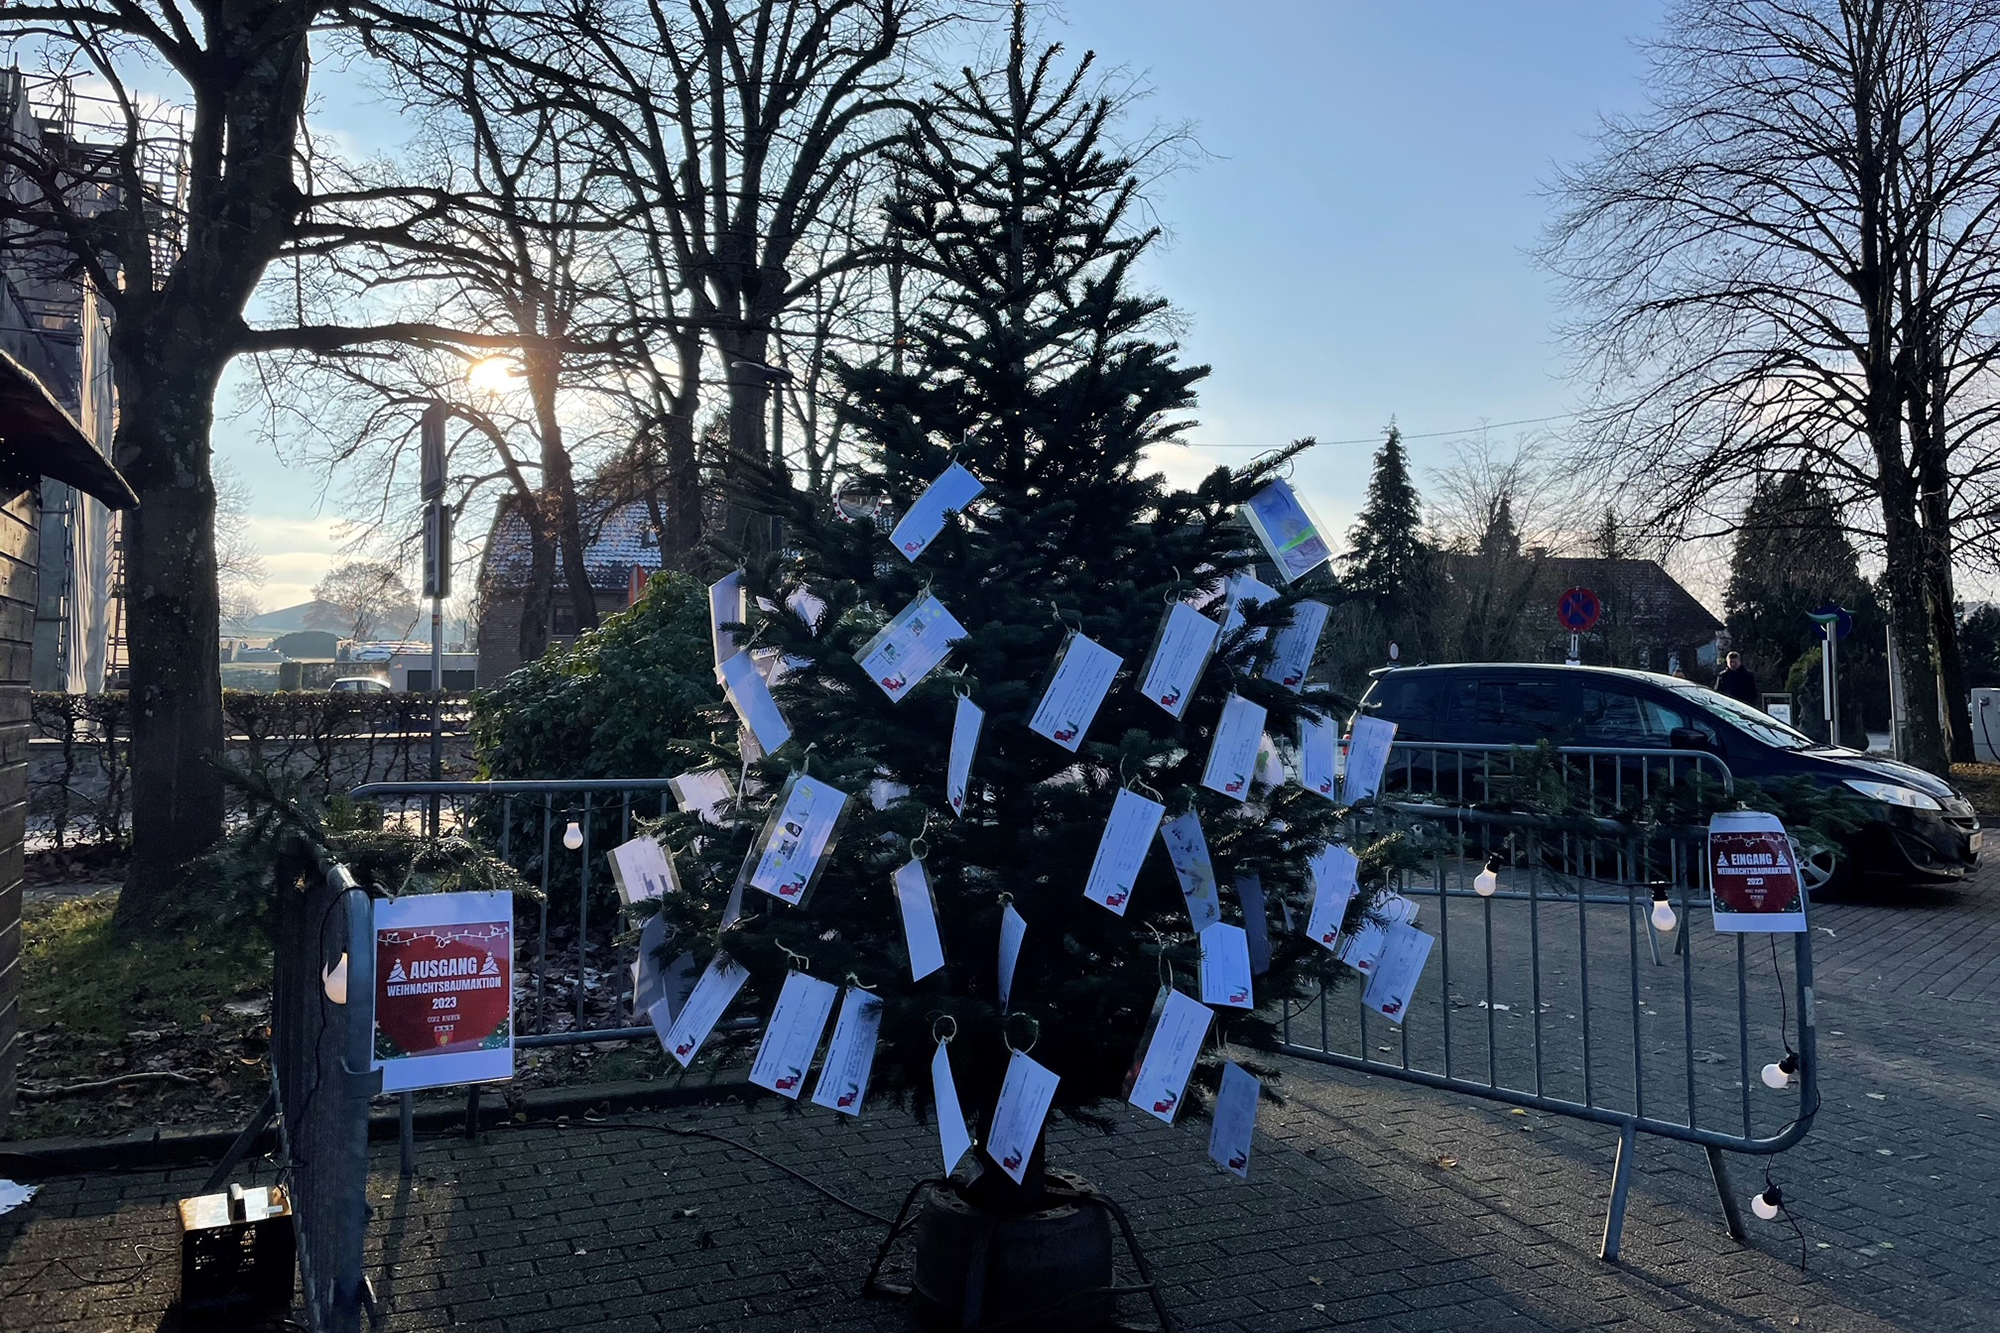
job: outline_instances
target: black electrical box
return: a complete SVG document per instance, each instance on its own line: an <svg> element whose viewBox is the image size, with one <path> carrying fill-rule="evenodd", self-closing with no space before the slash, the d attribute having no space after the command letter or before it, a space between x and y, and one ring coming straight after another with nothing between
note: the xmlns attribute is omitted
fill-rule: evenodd
<svg viewBox="0 0 2000 1333"><path fill-rule="evenodd" d="M180 1304L185 1313L228 1313L249 1318L282 1315L291 1309L296 1265L296 1242L290 1200L282 1186L249 1188L233 1184L228 1192L184 1199L178 1203L182 1226Z"/></svg>

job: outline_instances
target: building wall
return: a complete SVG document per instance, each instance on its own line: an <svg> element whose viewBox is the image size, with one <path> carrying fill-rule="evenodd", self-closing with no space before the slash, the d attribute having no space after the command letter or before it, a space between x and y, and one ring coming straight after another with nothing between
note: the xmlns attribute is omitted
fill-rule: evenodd
<svg viewBox="0 0 2000 1333"><path fill-rule="evenodd" d="M504 676L522 665L518 645L523 596L519 590L489 589L482 598L478 632L478 680L481 687L489 688L499 683ZM594 593L599 621L612 613L626 608L626 596L623 590L612 592L599 588ZM574 635L551 635L551 647L574 642ZM567 590L558 585L557 601L567 598Z"/></svg>
<svg viewBox="0 0 2000 1333"><path fill-rule="evenodd" d="M4 1125L15 1101L18 1056L23 848L26 821L29 736L29 685L37 575L37 496L31 488L0 499L0 1125Z"/></svg>

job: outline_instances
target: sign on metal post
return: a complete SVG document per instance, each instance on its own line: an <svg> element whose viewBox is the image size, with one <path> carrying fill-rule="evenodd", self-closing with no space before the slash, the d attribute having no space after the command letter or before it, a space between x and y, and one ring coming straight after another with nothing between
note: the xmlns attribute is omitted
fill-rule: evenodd
<svg viewBox="0 0 2000 1333"><path fill-rule="evenodd" d="M1594 627L1602 614L1602 602L1594 591L1585 587L1573 587L1560 594L1557 606L1557 620L1567 629L1575 633L1585 632Z"/></svg>
<svg viewBox="0 0 2000 1333"><path fill-rule="evenodd" d="M445 433L446 409L443 403L435 402L426 408L421 420L421 498L427 501L437 500L443 495L445 488Z"/></svg>
<svg viewBox="0 0 2000 1333"><path fill-rule="evenodd" d="M1837 664L1838 642L1850 634L1854 625L1853 613L1828 600L1807 615L1815 624L1824 646L1822 654L1823 714L1828 726L1830 744L1840 746L1839 691Z"/></svg>
<svg viewBox="0 0 2000 1333"><path fill-rule="evenodd" d="M451 560L451 511L440 500L431 500L425 510L423 545L423 596L440 600L450 598ZM441 688L438 682L441 678L434 675L433 688Z"/></svg>
<svg viewBox="0 0 2000 1333"><path fill-rule="evenodd" d="M512 1006L513 901L505 891L407 895L375 904L375 973L373 1066L383 1072L382 1090L388 1092L512 1078L514 1065Z"/></svg>

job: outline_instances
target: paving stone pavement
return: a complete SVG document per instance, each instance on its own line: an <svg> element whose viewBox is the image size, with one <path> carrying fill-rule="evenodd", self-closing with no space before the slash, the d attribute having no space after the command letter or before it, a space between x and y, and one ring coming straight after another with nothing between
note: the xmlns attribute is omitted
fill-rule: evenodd
<svg viewBox="0 0 2000 1333"><path fill-rule="evenodd" d="M1164 1126L1133 1113L1109 1136L1067 1123L1051 1131L1050 1160L1089 1176L1126 1206L1184 1329L1257 1331L1343 1327L1386 1330L1978 1330L2000 1328L2000 1061L1988 1034L2000 987L2000 872L1969 888L1908 894L1898 903L1819 905L1814 914L1823 1105L1812 1135L1773 1166L1801 1227L1751 1220L1747 1245L1728 1240L1699 1149L1641 1138L1621 1263L1597 1260L1615 1131L1295 1060L1279 1060L1287 1103L1261 1108L1251 1182L1237 1183L1209 1166L1203 1125ZM389 1310L382 1329L840 1330L905 1328L903 1311L857 1294L882 1228L735 1147L662 1129L711 1131L758 1149L867 1211L893 1213L909 1181L936 1168L933 1131L888 1106L873 1106L859 1123L766 1100L681 1111L421 1141L417 1178L400 1182L392 1144L376 1156L370 1267ZM171 1330L176 1248L171 1200L195 1189L204 1170L63 1177L0 1224L0 1330ZM1746 1199L1762 1178L1754 1162L1734 1158L1735 1192ZM1143 1305L1127 1301L1127 1321L1145 1325Z"/></svg>

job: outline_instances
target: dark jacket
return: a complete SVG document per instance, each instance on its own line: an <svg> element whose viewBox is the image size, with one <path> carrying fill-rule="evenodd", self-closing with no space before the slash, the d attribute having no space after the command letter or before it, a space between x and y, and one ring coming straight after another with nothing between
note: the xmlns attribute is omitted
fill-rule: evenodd
<svg viewBox="0 0 2000 1333"><path fill-rule="evenodd" d="M1753 707L1761 707L1760 695L1753 674L1745 667L1740 666L1721 671L1714 687L1718 692Z"/></svg>

